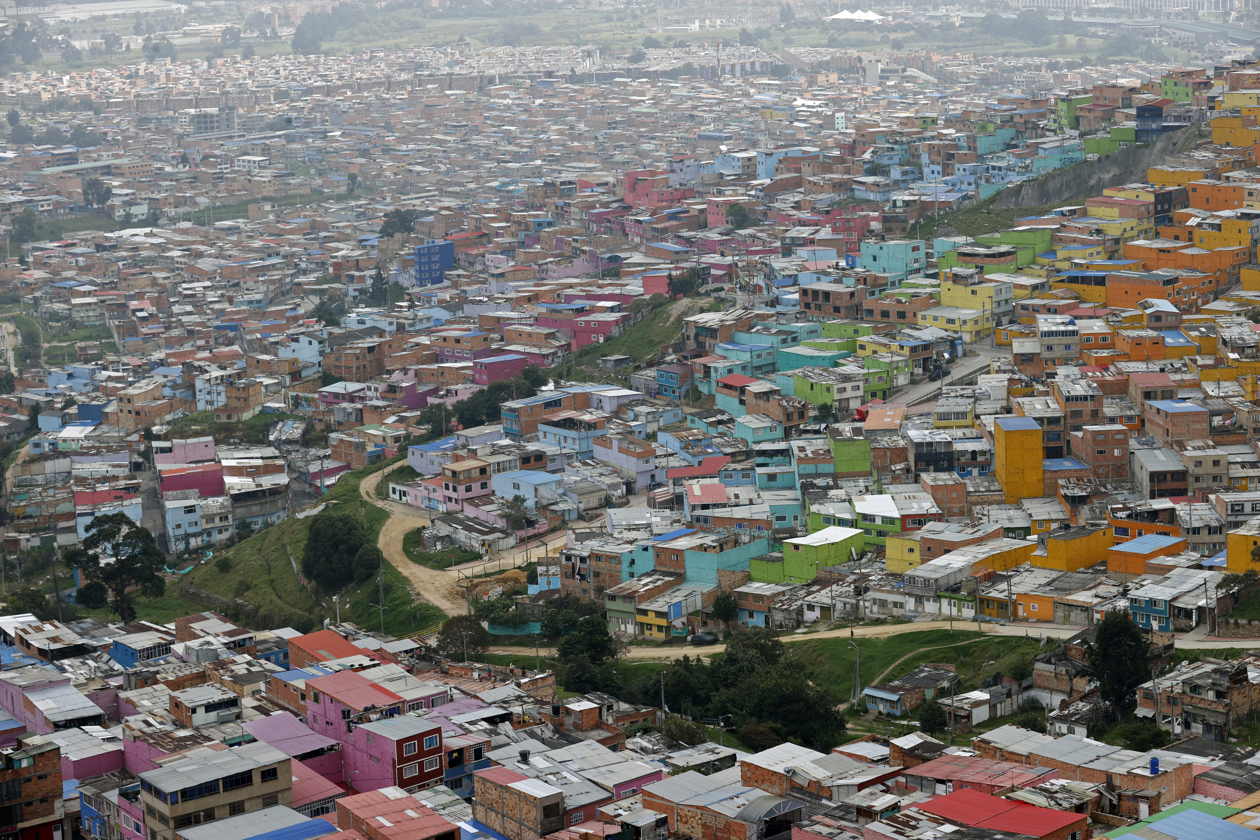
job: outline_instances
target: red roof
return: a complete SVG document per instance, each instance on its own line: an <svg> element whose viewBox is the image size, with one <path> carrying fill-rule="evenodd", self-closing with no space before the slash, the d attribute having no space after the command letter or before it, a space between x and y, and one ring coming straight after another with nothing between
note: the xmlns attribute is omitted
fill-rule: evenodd
<svg viewBox="0 0 1260 840"><path fill-rule="evenodd" d="M1085 815L1054 810L1011 801L964 788L946 796L915 804L914 807L963 826L1044 837L1075 823L1084 823Z"/></svg>
<svg viewBox="0 0 1260 840"><path fill-rule="evenodd" d="M474 775L479 778L483 778L491 782L504 786L512 784L520 781L524 781L527 777L506 767L497 766L475 771Z"/></svg>
<svg viewBox="0 0 1260 840"><path fill-rule="evenodd" d="M718 380L719 384L727 385L733 387L740 387L749 385L757 382L760 380L739 374L732 374Z"/></svg>
<svg viewBox="0 0 1260 840"><path fill-rule="evenodd" d="M693 504L724 504L727 500L726 488L724 484L711 482L712 483L695 483L686 485L686 490L689 501Z"/></svg>
<svg viewBox="0 0 1260 840"><path fill-rule="evenodd" d="M344 671L307 680L308 689L316 689L353 710L359 711L372 706L392 705L401 702L403 698L391 691L371 681L357 672L351 671Z"/></svg>
<svg viewBox="0 0 1260 840"><path fill-rule="evenodd" d="M306 652L317 661L327 661L357 655L367 654L365 650L355 645L331 630L322 630L296 637L290 640L290 646L295 646Z"/></svg>
<svg viewBox="0 0 1260 840"><path fill-rule="evenodd" d="M700 464L695 466L671 468L666 471L667 479L701 477L715 475L731 460L730 456L723 455L703 458Z"/></svg>

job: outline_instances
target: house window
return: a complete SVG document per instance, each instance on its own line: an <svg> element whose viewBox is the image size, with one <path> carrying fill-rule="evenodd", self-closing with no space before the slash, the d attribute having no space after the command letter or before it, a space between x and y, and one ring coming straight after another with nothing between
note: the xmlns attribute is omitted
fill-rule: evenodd
<svg viewBox="0 0 1260 840"><path fill-rule="evenodd" d="M427 736L424 741L424 747L425 751L437 748L439 746L440 736L436 735Z"/></svg>
<svg viewBox="0 0 1260 840"><path fill-rule="evenodd" d="M412 778L416 776L418 772L418 763L413 763L402 767L402 778Z"/></svg>
<svg viewBox="0 0 1260 840"><path fill-rule="evenodd" d="M418 750L418 745L415 741L404 744L403 751L404 756L411 756L416 754Z"/></svg>
<svg viewBox="0 0 1260 840"><path fill-rule="evenodd" d="M433 771L439 768L440 759L436 757L425 760L424 765L425 772Z"/></svg>

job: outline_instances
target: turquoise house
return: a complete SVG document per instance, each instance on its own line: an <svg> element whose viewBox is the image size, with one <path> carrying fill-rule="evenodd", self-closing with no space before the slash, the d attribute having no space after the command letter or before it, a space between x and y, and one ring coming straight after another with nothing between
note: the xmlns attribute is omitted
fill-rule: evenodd
<svg viewBox="0 0 1260 840"><path fill-rule="evenodd" d="M745 415L735 419L734 435L752 445L770 441L782 441L784 437L784 431L782 425L777 421L764 415Z"/></svg>

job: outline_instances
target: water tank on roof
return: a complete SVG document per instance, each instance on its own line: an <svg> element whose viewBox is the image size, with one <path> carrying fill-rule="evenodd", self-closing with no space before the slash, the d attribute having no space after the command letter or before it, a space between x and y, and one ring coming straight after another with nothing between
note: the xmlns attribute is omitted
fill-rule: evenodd
<svg viewBox="0 0 1260 840"><path fill-rule="evenodd" d="M1151 776L1159 775L1159 758L1154 756L1150 758L1150 764L1149 771Z"/></svg>

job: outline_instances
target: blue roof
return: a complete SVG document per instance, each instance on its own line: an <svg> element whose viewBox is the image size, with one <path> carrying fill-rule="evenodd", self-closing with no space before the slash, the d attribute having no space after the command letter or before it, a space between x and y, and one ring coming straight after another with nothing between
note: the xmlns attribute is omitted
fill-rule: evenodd
<svg viewBox="0 0 1260 840"><path fill-rule="evenodd" d="M1159 400L1147 402L1147 405L1151 406L1168 413L1178 413L1207 412L1204 408L1183 400Z"/></svg>
<svg viewBox="0 0 1260 840"><path fill-rule="evenodd" d="M1062 471L1069 470L1090 469L1087 465L1080 461L1074 458L1054 458L1043 460L1043 471Z"/></svg>
<svg viewBox="0 0 1260 840"><path fill-rule="evenodd" d="M411 445L409 449L425 452L437 452L448 451L457 448L458 444L454 436L450 436L432 442L421 444Z"/></svg>
<svg viewBox="0 0 1260 840"><path fill-rule="evenodd" d="M480 363L508 361L527 358L525 356L520 354L509 353L488 357L484 357L475 361Z"/></svg>
<svg viewBox="0 0 1260 840"><path fill-rule="evenodd" d="M681 528L656 537L655 536L655 541L668 541L679 537L688 535L693 533L697 533L697 529Z"/></svg>
<svg viewBox="0 0 1260 840"><path fill-rule="evenodd" d="M1195 343L1182 333L1176 330L1170 330L1166 331L1158 331L1164 338L1165 346L1191 346Z"/></svg>
<svg viewBox="0 0 1260 840"><path fill-rule="evenodd" d="M340 830L327 820L318 818L311 818L303 822L254 835L248 840L309 840Z"/></svg>
<svg viewBox="0 0 1260 840"><path fill-rule="evenodd" d="M1144 554L1163 549L1183 541L1183 538L1157 534L1148 534L1129 541L1114 545L1115 550L1129 553Z"/></svg>
<svg viewBox="0 0 1260 840"><path fill-rule="evenodd" d="M1186 810L1158 821L1158 832L1168 836L1175 840L1254 840L1254 830L1196 810Z"/></svg>
<svg viewBox="0 0 1260 840"><path fill-rule="evenodd" d="M333 672L316 665L310 665L305 667L271 674L272 678L288 681L300 679L309 679L321 676L329 675Z"/></svg>
<svg viewBox="0 0 1260 840"><path fill-rule="evenodd" d="M694 250L686 247L664 243L652 243L651 247L657 248L673 252L682 252Z"/></svg>
<svg viewBox="0 0 1260 840"><path fill-rule="evenodd" d="M1001 417L994 420L995 424L999 426L1005 431L1035 430L1040 431L1042 427L1033 419L1028 417Z"/></svg>
<svg viewBox="0 0 1260 840"><path fill-rule="evenodd" d="M470 820L466 822L459 823L461 840L509 840L504 835L500 834L482 823L475 820Z"/></svg>

